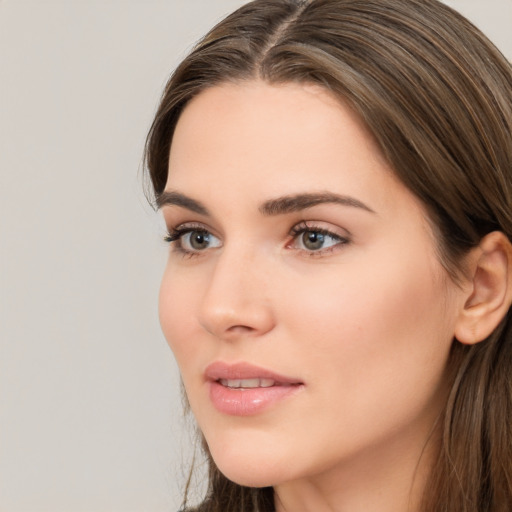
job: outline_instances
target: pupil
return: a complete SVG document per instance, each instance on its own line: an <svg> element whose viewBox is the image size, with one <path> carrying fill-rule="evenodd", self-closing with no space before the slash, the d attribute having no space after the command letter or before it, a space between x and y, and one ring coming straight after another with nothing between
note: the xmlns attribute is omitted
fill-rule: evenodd
<svg viewBox="0 0 512 512"><path fill-rule="evenodd" d="M205 247L207 245L208 241L208 236L206 233L202 232L193 232L190 241L191 244L194 249L201 249Z"/></svg>
<svg viewBox="0 0 512 512"><path fill-rule="evenodd" d="M317 250L323 247L324 239L324 235L318 232L311 231L309 232L305 232L303 236L303 242L305 247L311 250Z"/></svg>

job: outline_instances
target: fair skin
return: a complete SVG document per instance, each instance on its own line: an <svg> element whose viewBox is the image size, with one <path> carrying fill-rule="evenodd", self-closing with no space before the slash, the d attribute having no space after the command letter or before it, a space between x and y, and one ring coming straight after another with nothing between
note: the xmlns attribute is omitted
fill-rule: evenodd
<svg viewBox="0 0 512 512"><path fill-rule="evenodd" d="M275 486L277 512L403 512L416 510L436 442L435 425L447 395L446 369L449 350L472 289L454 284L439 261L433 234L422 205L394 176L361 121L348 108L318 87L293 84L274 86L256 81L212 87L193 99L179 119L171 148L168 180L162 209L168 229L174 234L160 293L160 315L163 331L177 359L191 408L219 469L234 482L251 486ZM224 365L248 363L291 379L294 391L264 407L241 414L219 409L212 397L208 367L219 362ZM245 391L227 389L229 397ZM288 195L293 200L274 202Z"/></svg>

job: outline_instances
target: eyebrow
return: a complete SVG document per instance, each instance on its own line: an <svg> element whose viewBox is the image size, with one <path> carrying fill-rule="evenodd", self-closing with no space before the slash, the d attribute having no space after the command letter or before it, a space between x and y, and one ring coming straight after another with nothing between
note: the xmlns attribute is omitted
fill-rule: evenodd
<svg viewBox="0 0 512 512"><path fill-rule="evenodd" d="M259 211L266 216L274 216L301 211L322 204L338 204L362 209L371 213L376 213L371 208L359 200L350 196L336 194L329 192L322 192L320 193L304 193L284 196L266 201L259 207ZM202 203L179 192L173 191L164 191L156 200L156 204L159 209L168 205L172 205L181 207L202 215L211 216L208 210Z"/></svg>
<svg viewBox="0 0 512 512"><path fill-rule="evenodd" d="M163 206L172 205L179 206L185 208L201 215L210 216L208 209L200 202L189 197L181 193L174 191L164 191L157 197L156 202L158 209L162 208Z"/></svg>
<svg viewBox="0 0 512 512"><path fill-rule="evenodd" d="M322 192L320 193L308 193L284 196L274 199L266 201L261 205L259 209L262 214L270 216L278 215L295 212L314 207L315 206L328 203L358 208L362 209L371 213L376 213L370 207L357 199L350 196L336 194L329 192Z"/></svg>

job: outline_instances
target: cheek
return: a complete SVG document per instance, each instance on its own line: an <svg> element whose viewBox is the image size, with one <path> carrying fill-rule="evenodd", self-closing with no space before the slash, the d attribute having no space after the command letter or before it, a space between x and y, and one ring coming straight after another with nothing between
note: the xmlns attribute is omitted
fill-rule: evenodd
<svg viewBox="0 0 512 512"><path fill-rule="evenodd" d="M327 282L319 293L305 293L298 288L293 290L286 304L288 333L293 342L295 353L300 354L302 374L308 384L308 391L315 399L301 415L303 423L308 426L304 431L304 444L313 443L312 453L321 453L328 462L342 454L348 456L367 446L388 442L398 431L403 435L414 430L420 437L428 432L441 406L444 395L443 379L451 341L450 328L446 321L439 296L440 291L431 274L418 277L418 272L404 272L399 280L394 271L401 273L403 268L387 266L388 273L367 273L361 278L348 274L336 282ZM314 440L310 439L310 432L316 432Z"/></svg>
<svg viewBox="0 0 512 512"><path fill-rule="evenodd" d="M427 394L433 391L429 386L439 382L443 374L452 338L453 329L443 296L446 292L432 261L418 255L406 256L400 261L382 258L374 263L361 261L360 266L351 265L332 274L330 279L324 279L322 287L316 287L314 282L292 288L283 307L290 338L300 341L302 354L308 359L307 376L313 382L317 382L318 367L322 365L321 382L329 381L333 388L351 390L350 396L358 398L361 404L378 403L386 395L404 396L401 386L419 387Z"/></svg>
<svg viewBox="0 0 512 512"><path fill-rule="evenodd" d="M159 296L159 317L162 330L167 341L181 369L185 366L196 350L197 343L193 343L197 337L192 334L197 325L194 314L195 304L197 300L197 289L191 284L190 280L167 268L162 279Z"/></svg>
<svg viewBox="0 0 512 512"><path fill-rule="evenodd" d="M394 268L390 265L381 271L369 265L361 264L361 270L352 267L331 272L323 279L316 276L309 281L302 279L298 282L291 281L282 286L284 292L279 301L281 314L287 316L286 326L296 326L298 332L316 332L320 339L328 340L334 337L349 345L359 345L363 340L357 335L372 332L377 336L370 342L378 343L391 332L408 331L412 335L417 335L418 327L430 325L433 329L438 327L434 319L439 319L443 316L442 299L443 293L436 282L437 278L430 272L416 268L406 269L402 267Z"/></svg>

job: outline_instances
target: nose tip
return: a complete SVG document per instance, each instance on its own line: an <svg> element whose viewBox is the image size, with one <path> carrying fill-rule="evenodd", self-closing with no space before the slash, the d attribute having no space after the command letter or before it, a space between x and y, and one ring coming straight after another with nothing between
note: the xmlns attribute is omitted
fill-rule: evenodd
<svg viewBox="0 0 512 512"><path fill-rule="evenodd" d="M202 301L199 317L199 322L205 330L219 339L232 340L242 337L255 337L263 335L274 328L274 318L271 303L261 270L257 273L254 268L250 273L241 264L241 260L237 258L237 264L231 264L227 261L219 261L214 270Z"/></svg>
<svg viewBox="0 0 512 512"><path fill-rule="evenodd" d="M200 323L205 330L219 339L232 340L242 337L255 337L263 335L273 328L273 320L271 314L263 304L245 304L239 303L236 308L224 308L218 301L214 307L203 307L202 313L200 319Z"/></svg>

